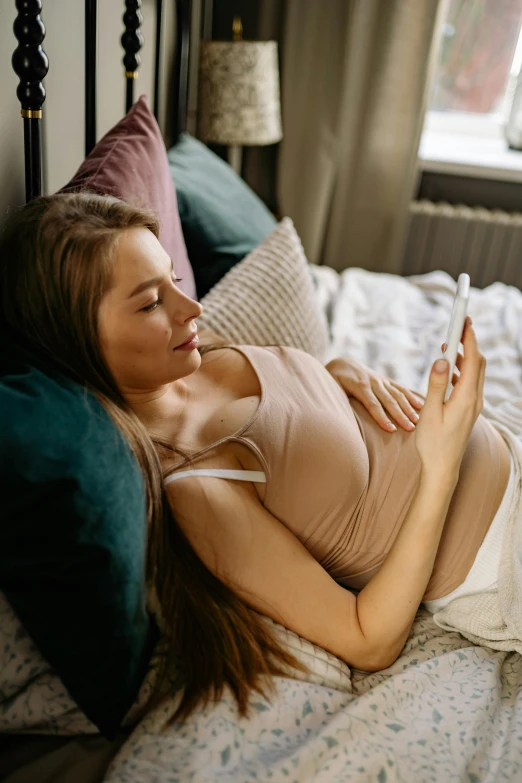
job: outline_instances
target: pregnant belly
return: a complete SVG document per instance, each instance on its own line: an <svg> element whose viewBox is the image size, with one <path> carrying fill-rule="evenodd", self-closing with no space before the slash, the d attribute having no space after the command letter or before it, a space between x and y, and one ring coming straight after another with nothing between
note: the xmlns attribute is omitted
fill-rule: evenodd
<svg viewBox="0 0 522 783"><path fill-rule="evenodd" d="M500 434L486 418L480 415L476 422L462 462L458 483L449 508L431 576L423 600L431 600L445 596L464 582L496 514L506 490L510 473L510 455L508 446Z"/></svg>
<svg viewBox="0 0 522 783"><path fill-rule="evenodd" d="M504 439L497 430L490 425L493 430L495 439L498 441L499 447L500 464L499 469L499 480L497 492L494 500L493 507L489 523L490 525L500 505L507 487L509 479L511 466L510 454L509 449Z"/></svg>
<svg viewBox="0 0 522 783"><path fill-rule="evenodd" d="M481 415L476 422L462 462L457 485L447 514L432 573L423 600L431 600L446 595L464 581L503 498L508 483L510 471L510 455L508 447L501 435L486 418ZM338 581L351 588L362 589L380 569L402 525L404 519L395 528L384 553L380 564L340 578L336 575ZM408 442L404 448L410 448L413 444Z"/></svg>
<svg viewBox="0 0 522 783"><path fill-rule="evenodd" d="M508 446L502 436L489 421L480 415L477 420L470 442L463 461L456 491L457 497L461 489L468 495L473 491L474 496L480 495L480 489L484 486L478 477L483 474L488 492L483 496L484 511L489 511L485 515L485 536L500 505L508 484L510 472L510 455ZM475 436L480 435L480 440Z"/></svg>

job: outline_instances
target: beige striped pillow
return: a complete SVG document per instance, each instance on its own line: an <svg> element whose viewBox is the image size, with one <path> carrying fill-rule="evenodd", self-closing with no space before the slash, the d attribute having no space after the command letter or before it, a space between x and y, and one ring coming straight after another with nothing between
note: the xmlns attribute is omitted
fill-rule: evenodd
<svg viewBox="0 0 522 783"><path fill-rule="evenodd" d="M295 347L305 351L323 362L329 343L328 324L317 297L309 266L299 237L290 218L285 217L261 244L228 272L200 301L204 309L197 323L203 328L208 328L233 343L257 345L277 344Z"/></svg>

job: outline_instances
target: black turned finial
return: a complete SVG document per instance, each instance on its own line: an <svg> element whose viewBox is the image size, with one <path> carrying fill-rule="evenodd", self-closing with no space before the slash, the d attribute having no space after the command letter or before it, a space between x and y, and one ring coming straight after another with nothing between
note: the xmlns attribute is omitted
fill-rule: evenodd
<svg viewBox="0 0 522 783"><path fill-rule="evenodd" d="M45 27L39 15L42 9L42 0L16 0L16 8L18 12L13 28L18 45L12 56L12 67L20 80L17 90L17 96L21 104L24 129L24 145L26 200L29 201L41 195L42 189L42 166L40 128L42 113L42 106L45 100L45 91L42 82L48 71L48 59L41 46L45 36Z"/></svg>
<svg viewBox="0 0 522 783"><path fill-rule="evenodd" d="M45 36L45 27L39 15L42 9L42 0L16 0L16 8L18 13L13 26L14 34L18 41L18 45L12 56L12 67L20 79L17 91L17 96L22 106L22 117L41 117L41 108L45 99L45 91L42 82L48 71L48 59L41 45Z"/></svg>
<svg viewBox="0 0 522 783"><path fill-rule="evenodd" d="M140 29L143 19L140 9L142 4L141 0L125 0L126 11L124 12L123 19L125 30L121 37L121 43L125 52L123 63L125 67L125 74L127 81L127 94L126 109L128 112L132 105L133 99L133 80L137 78L139 65L141 64L141 59L138 53L144 44L144 39Z"/></svg>

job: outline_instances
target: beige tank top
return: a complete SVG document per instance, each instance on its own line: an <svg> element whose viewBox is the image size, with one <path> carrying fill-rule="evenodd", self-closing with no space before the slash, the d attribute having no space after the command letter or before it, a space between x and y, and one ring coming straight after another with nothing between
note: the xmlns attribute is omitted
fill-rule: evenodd
<svg viewBox="0 0 522 783"><path fill-rule="evenodd" d="M336 581L360 590L380 568L400 529L420 477L420 460L414 444L414 434L400 428L394 433L385 432L357 399L349 397L320 362L305 352L287 347L230 346L245 356L258 376L261 390L260 402L253 416L241 429L198 452L192 461L227 440L242 443L255 453L263 466L265 477L253 471L250 480L266 480L265 507L292 531ZM488 529L498 488L500 459L498 434L484 417L478 416L463 458L459 479L449 509L430 580L422 600L431 600L449 593L465 580Z"/></svg>

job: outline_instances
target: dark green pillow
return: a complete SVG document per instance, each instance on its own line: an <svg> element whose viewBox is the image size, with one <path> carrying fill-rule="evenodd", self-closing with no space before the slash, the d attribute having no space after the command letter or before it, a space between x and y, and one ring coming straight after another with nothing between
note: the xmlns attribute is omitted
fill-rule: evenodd
<svg viewBox="0 0 522 783"><path fill-rule="evenodd" d="M43 656L59 676L85 715L108 737L112 737L137 696L159 633L145 609L145 571L146 505L143 475L125 440L95 396L58 373L48 374L20 358L8 357L4 349L0 369L0 492L2 508L0 530L0 587Z"/></svg>
<svg viewBox="0 0 522 783"><path fill-rule="evenodd" d="M193 270L199 300L236 264L263 241L275 228L277 222L265 205L246 183L231 167L205 145L184 132L176 144L168 152L169 164L177 195L179 214L188 255Z"/></svg>

